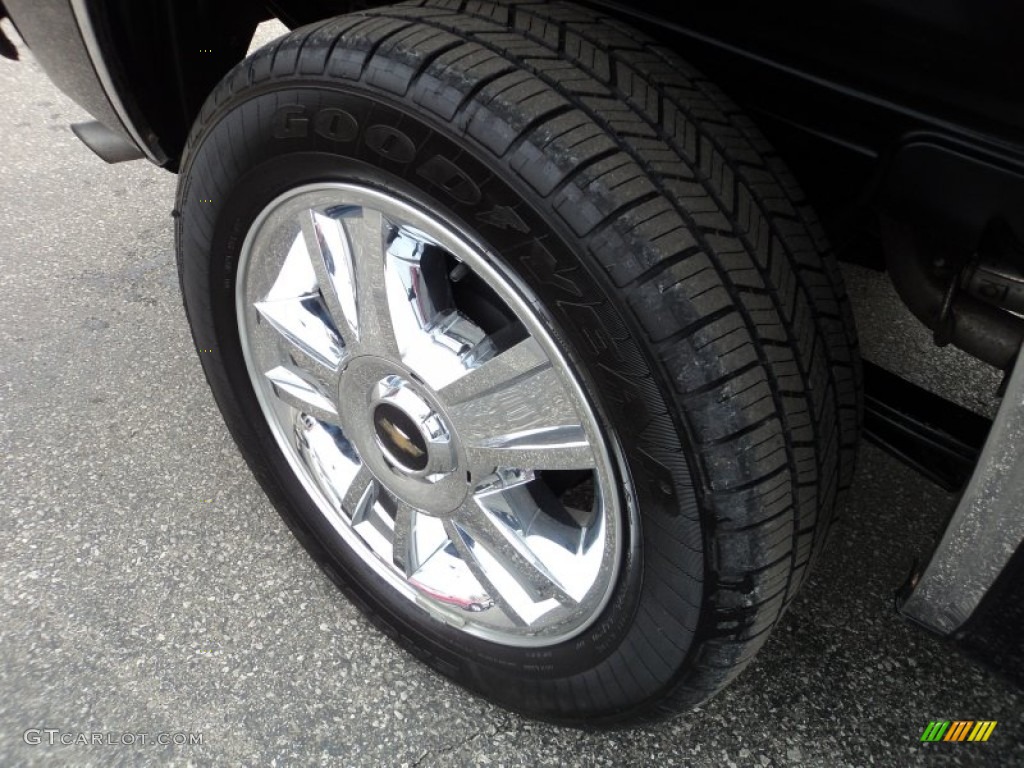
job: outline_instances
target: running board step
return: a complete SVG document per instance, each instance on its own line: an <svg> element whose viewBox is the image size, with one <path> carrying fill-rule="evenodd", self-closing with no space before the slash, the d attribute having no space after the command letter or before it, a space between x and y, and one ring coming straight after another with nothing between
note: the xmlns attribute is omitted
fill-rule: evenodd
<svg viewBox="0 0 1024 768"><path fill-rule="evenodd" d="M865 414L865 437L948 491L959 491L972 474L991 425L991 421L959 405L932 393L874 364L864 361Z"/></svg>

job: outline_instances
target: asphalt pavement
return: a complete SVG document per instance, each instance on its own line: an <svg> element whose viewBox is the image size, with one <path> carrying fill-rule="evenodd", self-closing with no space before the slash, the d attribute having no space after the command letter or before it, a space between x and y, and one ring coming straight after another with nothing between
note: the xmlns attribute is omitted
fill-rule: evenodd
<svg viewBox="0 0 1024 768"><path fill-rule="evenodd" d="M593 766L791 766L1024 765L1024 694L986 669L896 616L892 595L940 531L954 499L877 449L864 446L852 496L814 575L753 664L729 689L702 707L655 726L589 733L532 722L477 699L426 668L372 627L332 585L293 539L240 459L208 392L181 307L175 271L171 222L175 177L144 162L107 166L79 143L66 126L89 117L54 87L30 58L17 64L0 58L0 450L0 766L96 765ZM923 384L982 412L991 412L998 378L952 349L935 354L927 334L904 314L881 276L848 270L868 354ZM920 743L921 732L934 719L996 720L999 724L985 744Z"/></svg>

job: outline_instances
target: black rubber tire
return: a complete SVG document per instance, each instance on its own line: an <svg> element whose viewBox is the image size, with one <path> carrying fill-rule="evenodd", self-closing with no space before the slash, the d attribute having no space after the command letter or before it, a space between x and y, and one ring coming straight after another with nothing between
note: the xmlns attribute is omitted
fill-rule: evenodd
<svg viewBox="0 0 1024 768"><path fill-rule="evenodd" d="M232 433L257 477L300 539L334 579L386 631L438 670L496 702L534 716L562 722L611 723L696 705L722 688L749 662L796 593L827 535L839 493L850 485L860 424L860 371L854 327L842 281L819 224L798 187L748 118L713 86L670 51L600 14L562 3L448 2L432 0L357 13L294 31L238 65L207 100L186 147L179 187L177 245L185 305L208 380ZM285 463L259 411L241 354L234 312L234 272L242 240L260 208L291 185L343 178L386 188L474 231L537 293L626 458L622 492L641 517L612 602L596 624L571 642L539 652L495 646L446 627L397 597L352 556L323 521Z"/></svg>

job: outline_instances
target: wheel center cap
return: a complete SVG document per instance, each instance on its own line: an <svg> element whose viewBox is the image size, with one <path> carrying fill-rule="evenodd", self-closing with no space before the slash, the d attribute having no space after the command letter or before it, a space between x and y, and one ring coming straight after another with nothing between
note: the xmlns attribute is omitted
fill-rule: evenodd
<svg viewBox="0 0 1024 768"><path fill-rule="evenodd" d="M465 453L437 395L400 363L375 356L357 356L348 361L341 375L337 400L345 434L357 450L360 457L380 483L403 501L428 514L442 515L458 507L464 500L469 488L469 479L465 471L459 471L465 462Z"/></svg>
<svg viewBox="0 0 1024 768"><path fill-rule="evenodd" d="M439 414L410 381L397 374L389 374L372 386L370 413L373 437L388 464L396 471L407 475L419 477L428 482L435 481L438 475L450 472L455 468L455 458L452 450L450 433Z"/></svg>
<svg viewBox="0 0 1024 768"><path fill-rule="evenodd" d="M419 427L410 416L397 406L385 401L376 407L373 418L376 437L381 447L390 458L403 468L412 472L418 472L426 469L429 460L427 443Z"/></svg>

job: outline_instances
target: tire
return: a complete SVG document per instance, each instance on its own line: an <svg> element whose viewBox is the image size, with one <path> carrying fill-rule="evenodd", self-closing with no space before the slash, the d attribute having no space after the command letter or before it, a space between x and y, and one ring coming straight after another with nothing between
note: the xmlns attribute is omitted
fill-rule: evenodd
<svg viewBox="0 0 1024 768"><path fill-rule="evenodd" d="M185 309L208 381L240 451L290 527L338 586L388 634L435 669L494 702L532 716L564 723L607 724L661 715L699 704L724 687L748 664L789 605L824 543L841 492L850 486L861 418L860 371L854 326L840 274L814 214L782 163L751 122L720 91L671 52L615 21L569 4L427 1L351 14L297 30L253 54L232 71L209 98L192 130L181 166L176 237ZM418 254L441 248L447 276L469 271L476 287L459 299L458 312L527 330L574 401L591 455L580 471L601 491L576 504L605 543L591 590L576 606L562 595L566 618L506 628L490 615L502 608L467 592L446 602L422 590L411 600L398 576L366 555L371 546L350 533L365 504L339 524L323 501L333 482L297 470L288 430L300 422L320 434L328 423L276 402L281 382L267 385L252 357L285 353L251 335L265 332L249 288L265 263L284 271L269 225L289 202L343 218L342 207L316 207L319 193L352 200L360 217L424 219ZM542 468L535 474L559 503L536 508L555 517L577 506L562 495L581 475ZM446 415L455 407L410 369L407 379L421 407ZM404 491L387 505L388 484L379 478L368 503L398 518ZM365 468L386 439L380 431L356 447ZM562 395L534 386L538 414ZM452 534L451 547L474 574L484 573ZM347 311L328 295L320 267L318 306ZM386 471L412 473L411 459L390 457ZM416 440L410 451L433 458L435 447ZM353 299L385 319L363 290ZM325 241L304 246L313 264ZM336 408L363 412L339 393ZM342 383L352 381L351 363L340 362ZM545 452L552 466L576 466ZM509 574L522 561L506 553ZM392 531L391 552L406 540ZM419 522L436 513L415 508ZM459 614L458 604L484 608Z"/></svg>

